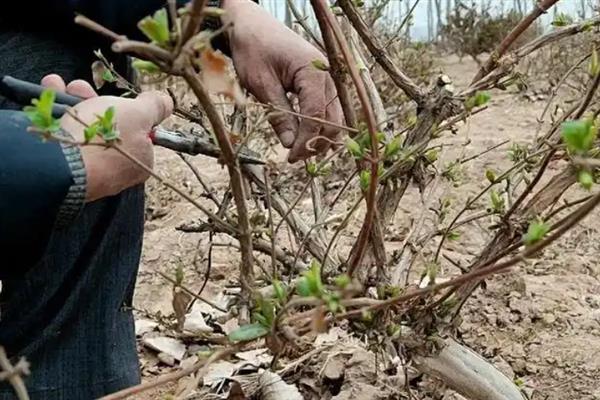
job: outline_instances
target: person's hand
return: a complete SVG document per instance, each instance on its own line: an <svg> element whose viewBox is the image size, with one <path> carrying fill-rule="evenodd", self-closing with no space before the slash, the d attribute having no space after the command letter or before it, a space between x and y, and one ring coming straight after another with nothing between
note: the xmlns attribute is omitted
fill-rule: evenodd
<svg viewBox="0 0 600 400"><path fill-rule="evenodd" d="M292 107L286 95L291 92L298 96L300 113L340 124L343 116L334 83L328 72L317 69L313 64L316 59L326 63L326 58L313 46L250 0L224 0L222 6L226 12L223 18L223 23L234 23L229 33L229 41L234 65L242 85L261 102L272 104L292 112ZM307 149L306 145L309 140L319 135L334 139L339 132L336 128L303 118L299 119L288 113L275 113L270 121L283 146L290 149L288 160L292 163L315 154ZM328 141L318 140L312 147L321 152L330 147Z"/></svg>
<svg viewBox="0 0 600 400"><path fill-rule="evenodd" d="M97 115L101 115L111 106L115 107L116 128L120 133L120 146L148 167L153 168L153 147L149 134L152 129L172 113L173 103L171 97L157 92L144 92L135 99L128 99L110 96L98 96L87 82L79 80L67 84L57 75L47 75L42 81L43 86L87 99L72 109L83 122L90 123L95 121ZM98 146L82 146L81 152L87 175L87 186L86 201L90 202L105 197L115 195L128 188L144 182L149 177L148 173L114 149L108 149ZM66 113L61 119L61 126L77 140L84 140L84 126Z"/></svg>

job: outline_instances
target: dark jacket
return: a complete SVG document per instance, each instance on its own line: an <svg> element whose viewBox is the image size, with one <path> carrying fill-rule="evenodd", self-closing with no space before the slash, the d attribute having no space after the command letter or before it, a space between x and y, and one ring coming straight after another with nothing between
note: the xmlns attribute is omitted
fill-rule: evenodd
<svg viewBox="0 0 600 400"><path fill-rule="evenodd" d="M0 277L2 284L0 295L0 345L5 347L10 357L25 356L31 363L32 374L25 381L32 400L84 400L91 399L140 382L131 305L141 250L144 218L143 186L132 188L116 196L83 205L85 190L85 171L78 150L49 142L45 143L26 130L28 123L21 112L7 110L21 107L0 98L0 147ZM123 68L127 63L115 59L103 39L72 24L74 12L80 12L118 32L136 37L136 22L163 5L165 0L19 0L2 3L0 15L0 75L6 74L37 83L45 74L58 73L67 81L78 78L91 80L90 65L94 61L93 50L104 46L104 54ZM15 399L11 386L0 381L0 400Z"/></svg>

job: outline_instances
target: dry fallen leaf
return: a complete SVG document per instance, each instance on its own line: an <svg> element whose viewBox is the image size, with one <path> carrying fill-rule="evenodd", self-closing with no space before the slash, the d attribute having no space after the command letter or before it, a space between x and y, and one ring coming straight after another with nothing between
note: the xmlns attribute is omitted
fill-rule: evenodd
<svg viewBox="0 0 600 400"><path fill-rule="evenodd" d="M186 346L179 340L167 337L155 337L153 338L145 338L141 341L145 346L154 350L158 352L162 352L170 355L176 359L176 360L181 361L186 353Z"/></svg>
<svg viewBox="0 0 600 400"><path fill-rule="evenodd" d="M224 55L218 51L214 51L210 46L206 46L203 50L200 55L199 61L201 69L201 76L204 83L209 91L214 94L221 94L226 96L235 101L237 105L243 106L246 100L241 88L236 80L231 73L228 62Z"/></svg>
<svg viewBox="0 0 600 400"><path fill-rule="evenodd" d="M177 328L179 332L183 329L185 321L187 308L193 298L190 294L184 291L178 287L173 287L173 294L172 305L177 321Z"/></svg>
<svg viewBox="0 0 600 400"><path fill-rule="evenodd" d="M303 400L302 396L295 385L287 384L278 374L268 371L264 371L259 378L259 384L263 400Z"/></svg>

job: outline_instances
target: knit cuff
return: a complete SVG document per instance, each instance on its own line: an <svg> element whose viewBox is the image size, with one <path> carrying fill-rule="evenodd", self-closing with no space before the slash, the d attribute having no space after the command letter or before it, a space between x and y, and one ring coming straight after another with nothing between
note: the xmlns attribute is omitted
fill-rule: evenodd
<svg viewBox="0 0 600 400"><path fill-rule="evenodd" d="M68 165L71 171L72 179L72 183L62 204L59 209L56 221L56 227L64 227L73 222L80 213L85 203L87 184L87 176L81 153L79 146L65 143L61 143L62 150Z"/></svg>

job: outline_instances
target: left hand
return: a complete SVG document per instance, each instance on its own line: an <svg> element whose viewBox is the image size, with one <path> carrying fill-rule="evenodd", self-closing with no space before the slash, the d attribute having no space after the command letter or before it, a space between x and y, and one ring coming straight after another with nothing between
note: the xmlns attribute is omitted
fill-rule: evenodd
<svg viewBox="0 0 600 400"><path fill-rule="evenodd" d="M315 68L312 61L319 60L327 65L327 59L312 45L273 17L266 11L250 0L224 0L222 6L226 12L223 18L223 23L234 23L228 35L234 65L242 85L261 102L275 105L290 111L294 111L286 94L292 92L298 96L300 113L306 115L329 121L336 124L342 124L343 115L333 80L328 72ZM315 154L306 148L307 142L317 136L323 136L334 140L339 133L339 129L310 120L296 117L287 113L275 113L269 121L278 135L283 146L290 149L288 160L293 163ZM324 152L330 147L330 143L320 139L312 146L319 152Z"/></svg>

